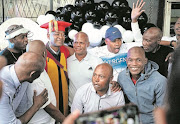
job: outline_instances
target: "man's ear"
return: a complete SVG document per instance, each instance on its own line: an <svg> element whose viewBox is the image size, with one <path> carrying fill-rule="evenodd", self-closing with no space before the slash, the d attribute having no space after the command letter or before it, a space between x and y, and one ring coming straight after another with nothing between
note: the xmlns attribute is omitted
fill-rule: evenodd
<svg viewBox="0 0 180 124"><path fill-rule="evenodd" d="M36 73L36 71L32 71L30 74L30 77L33 77Z"/></svg>
<svg viewBox="0 0 180 124"><path fill-rule="evenodd" d="M160 37L157 41L157 42L159 45L161 41Z"/></svg>
<svg viewBox="0 0 180 124"><path fill-rule="evenodd" d="M145 64L147 64L148 60L149 59L145 58Z"/></svg>
<svg viewBox="0 0 180 124"><path fill-rule="evenodd" d="M126 56L126 64L128 64L128 60Z"/></svg>
<svg viewBox="0 0 180 124"><path fill-rule="evenodd" d="M13 37L12 39L9 39L9 41L10 43L14 43Z"/></svg>
<svg viewBox="0 0 180 124"><path fill-rule="evenodd" d="M109 39L107 37L105 40L105 44L108 45L109 43Z"/></svg>
<svg viewBox="0 0 180 124"><path fill-rule="evenodd" d="M46 58L46 51L43 52L43 57Z"/></svg>
<svg viewBox="0 0 180 124"><path fill-rule="evenodd" d="M47 37L50 41L50 35L51 34L47 33Z"/></svg>
<svg viewBox="0 0 180 124"><path fill-rule="evenodd" d="M89 47L90 43L91 42L87 42L87 47Z"/></svg>
<svg viewBox="0 0 180 124"><path fill-rule="evenodd" d="M110 81L112 81L114 77L113 74L110 78Z"/></svg>

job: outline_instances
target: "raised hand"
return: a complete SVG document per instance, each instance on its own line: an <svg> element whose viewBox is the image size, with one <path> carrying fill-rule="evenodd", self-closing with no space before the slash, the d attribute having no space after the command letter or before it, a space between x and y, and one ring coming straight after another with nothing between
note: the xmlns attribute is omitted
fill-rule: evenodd
<svg viewBox="0 0 180 124"><path fill-rule="evenodd" d="M34 90L33 103L37 108L38 106L38 109L44 105L48 100L48 92L45 88L37 97L37 92L35 91Z"/></svg>
<svg viewBox="0 0 180 124"><path fill-rule="evenodd" d="M140 4L139 1L140 0L138 0L136 4L136 7L134 2L133 4L133 8L131 14L132 23L138 22L137 21L138 17L146 10L142 10L142 9L144 5L146 3L142 1L144 0L141 0Z"/></svg>

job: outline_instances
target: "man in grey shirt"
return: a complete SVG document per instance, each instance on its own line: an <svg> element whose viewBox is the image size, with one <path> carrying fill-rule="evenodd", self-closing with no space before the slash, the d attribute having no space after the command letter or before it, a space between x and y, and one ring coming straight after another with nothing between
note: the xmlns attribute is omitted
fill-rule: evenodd
<svg viewBox="0 0 180 124"><path fill-rule="evenodd" d="M144 49L140 47L132 47L128 52L126 61L127 63L127 68L119 74L118 78L118 82L119 82L125 95L131 103L133 103L137 105L140 113L140 121L144 124L154 124L154 120L153 111L155 107L162 106L165 94L166 89L167 79L163 76L157 71L159 67L158 66L155 62L151 61L146 58Z"/></svg>
<svg viewBox="0 0 180 124"><path fill-rule="evenodd" d="M92 83L89 83L84 85L78 89L75 95L71 108L71 112L72 112L77 109L80 110L81 113L85 113L95 111L104 109L117 106L123 105L125 104L123 92L122 91L118 92L112 92L110 88L109 88L111 84L109 83L112 81L113 77L113 71L112 66L106 63L101 63L103 64L100 64L96 67L94 73L93 71Z"/></svg>

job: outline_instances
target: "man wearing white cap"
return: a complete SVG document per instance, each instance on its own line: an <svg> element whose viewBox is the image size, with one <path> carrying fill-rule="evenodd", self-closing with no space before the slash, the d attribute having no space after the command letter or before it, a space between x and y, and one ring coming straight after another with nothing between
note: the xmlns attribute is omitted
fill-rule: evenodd
<svg viewBox="0 0 180 124"><path fill-rule="evenodd" d="M6 57L7 61L7 65L14 64L17 60L25 51L26 46L28 42L27 36L30 31L27 29L26 29L21 25L13 25L9 26L5 32L6 36L5 35L5 39L9 41L9 46L3 50L0 54L1 55Z"/></svg>

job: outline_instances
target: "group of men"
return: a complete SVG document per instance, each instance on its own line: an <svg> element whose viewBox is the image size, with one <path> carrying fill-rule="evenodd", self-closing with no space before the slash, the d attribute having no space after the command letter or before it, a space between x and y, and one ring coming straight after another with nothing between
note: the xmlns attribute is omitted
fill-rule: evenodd
<svg viewBox="0 0 180 124"><path fill-rule="evenodd" d="M75 36L73 44L73 48L64 45L65 35L65 28L71 25L71 23L53 20L40 26L48 30L47 37L49 41L45 46L42 41L36 40L29 42L27 38L29 31L21 25L13 25L9 27L6 32L6 38L9 42L10 45L0 53L7 59L7 65L1 70L0 79L3 83L3 89L2 96L0 100L0 123L49 123L62 122L69 113L70 109L72 113L77 108L81 113L85 113L121 105L124 105L129 102L136 104L140 111L140 121L144 124L154 123L153 114L154 107L162 106L166 88L166 79L168 72L168 61L165 61L169 53L174 50L170 47L159 45L163 34L159 28L155 27L148 29L141 37L139 34L135 40L140 39L142 43L143 47L135 46L128 47L123 42L121 33L116 27L111 27L106 31L105 38L105 46L88 49L89 45L89 40L87 34L83 32L78 32ZM138 1L133 7L131 15L132 21L132 31L137 35L140 31L137 20L143 11L142 8L145 3L141 0L141 2ZM120 57L125 59L127 61L121 61L117 64L112 62L113 59L119 59Z"/></svg>

